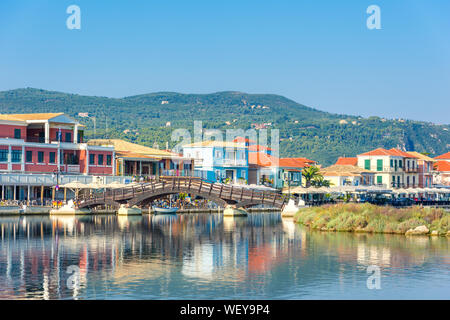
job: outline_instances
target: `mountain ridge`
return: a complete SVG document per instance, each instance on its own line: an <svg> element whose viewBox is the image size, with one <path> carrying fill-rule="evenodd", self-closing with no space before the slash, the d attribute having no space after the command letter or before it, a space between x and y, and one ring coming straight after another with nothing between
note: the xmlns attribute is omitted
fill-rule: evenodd
<svg viewBox="0 0 450 320"><path fill-rule="evenodd" d="M238 91L223 91L206 94L195 94L171 92L158 92L115 98L100 96L91 96L32 88L21 88L0 92L0 113L63 112L74 117L87 126L86 138L94 137L92 119L78 117L78 113L87 112L96 118L96 138L119 138L149 146L165 144L167 140L172 148L177 143L170 140L172 130L176 128L186 128L192 131L193 120L202 120L204 128L227 129L235 129L240 128L245 130L266 124L267 128L276 128L280 130L280 156L307 156L327 166L343 155L352 156L377 147L391 148L396 146L409 151L430 152L433 156L450 150L450 126L423 121L396 119L387 119L374 116L366 118L355 115L334 114L306 106L283 96L274 94L250 94Z"/></svg>

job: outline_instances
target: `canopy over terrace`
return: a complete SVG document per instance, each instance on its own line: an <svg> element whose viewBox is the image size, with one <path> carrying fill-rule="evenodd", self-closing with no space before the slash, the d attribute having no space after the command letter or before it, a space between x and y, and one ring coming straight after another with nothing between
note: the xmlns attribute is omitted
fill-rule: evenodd
<svg viewBox="0 0 450 320"><path fill-rule="evenodd" d="M292 188L290 191L291 194L324 194L329 192L328 188L321 187L319 188L315 188L313 187L307 188L299 186L298 187ZM282 192L286 194L289 193L289 190L285 190Z"/></svg>
<svg viewBox="0 0 450 320"><path fill-rule="evenodd" d="M95 139L89 140L88 144L93 145L110 145L114 146L117 166L116 172L120 175L137 176L161 176L165 175L174 176L187 176L192 175L193 165L193 159L187 158L173 152L152 148L118 139Z"/></svg>

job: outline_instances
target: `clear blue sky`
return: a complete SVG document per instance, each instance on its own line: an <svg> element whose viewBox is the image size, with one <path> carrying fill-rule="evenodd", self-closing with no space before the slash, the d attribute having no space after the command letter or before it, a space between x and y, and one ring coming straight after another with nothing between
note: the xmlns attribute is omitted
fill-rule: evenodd
<svg viewBox="0 0 450 320"><path fill-rule="evenodd" d="M391 118L399 117L450 124L450 0L370 0L340 1L332 0L220 1L172 0L168 1L32 0L1 0L0 5L0 90L31 87L90 95L118 97L158 91L174 91L188 93L206 93L229 90L257 93L277 93L312 107L331 112L366 116L375 115ZM66 9L71 3L81 7L81 30L68 30L66 26ZM366 7L376 3L381 9L381 30L369 30L366 26Z"/></svg>

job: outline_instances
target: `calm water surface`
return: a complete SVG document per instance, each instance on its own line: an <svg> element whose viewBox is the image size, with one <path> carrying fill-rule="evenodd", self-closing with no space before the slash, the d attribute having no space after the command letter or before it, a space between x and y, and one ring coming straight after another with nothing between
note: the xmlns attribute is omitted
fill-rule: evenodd
<svg viewBox="0 0 450 320"><path fill-rule="evenodd" d="M200 214L196 215L124 217L110 216L69 217L18 217L0 218L1 231L0 254L0 299L243 299L450 299L450 265L449 242L448 238L409 237L390 235L376 235L337 233L310 231L280 217L280 213L255 213L243 218L224 218L220 215ZM378 265L381 269L381 289L368 290L366 283L368 265Z"/></svg>

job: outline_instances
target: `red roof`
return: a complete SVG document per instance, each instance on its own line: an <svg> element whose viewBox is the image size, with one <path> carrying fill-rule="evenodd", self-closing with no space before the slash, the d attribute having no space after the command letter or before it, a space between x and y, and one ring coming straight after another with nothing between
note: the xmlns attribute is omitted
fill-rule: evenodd
<svg viewBox="0 0 450 320"><path fill-rule="evenodd" d="M439 156L435 157L435 159L450 159L450 152L446 152L448 153L445 153Z"/></svg>
<svg viewBox="0 0 450 320"><path fill-rule="evenodd" d="M280 159L276 157L260 152L251 152L253 153L249 153L249 164L251 165L255 165L263 167L278 166L280 161Z"/></svg>
<svg viewBox="0 0 450 320"><path fill-rule="evenodd" d="M444 172L450 172L450 162L446 161L437 161L434 165L434 169L437 171Z"/></svg>
<svg viewBox="0 0 450 320"><path fill-rule="evenodd" d="M234 139L233 142L238 143L243 143L241 142L250 143L248 144L252 143L256 143L256 141L246 138L242 137L238 137Z"/></svg>
<svg viewBox="0 0 450 320"><path fill-rule="evenodd" d="M271 148L259 145L250 145L248 148L249 151L272 151L272 149Z"/></svg>
<svg viewBox="0 0 450 320"><path fill-rule="evenodd" d="M408 158L417 158L417 157L408 153L398 149L393 148L388 151L390 152L394 155L396 155Z"/></svg>
<svg viewBox="0 0 450 320"><path fill-rule="evenodd" d="M361 156L386 156L391 155L389 151L383 148L379 148L362 154L359 155Z"/></svg>
<svg viewBox="0 0 450 320"><path fill-rule="evenodd" d="M281 167L300 168L308 167L309 166L314 165L317 163L315 161L305 158L282 158L281 157L279 166Z"/></svg>
<svg viewBox="0 0 450 320"><path fill-rule="evenodd" d="M393 148L389 150L387 150L383 148L379 148L359 155L362 156L399 156L409 158L416 158L416 157L412 155L398 149Z"/></svg>
<svg viewBox="0 0 450 320"><path fill-rule="evenodd" d="M348 165L357 166L357 158L355 157L339 157L336 163L336 165Z"/></svg>

